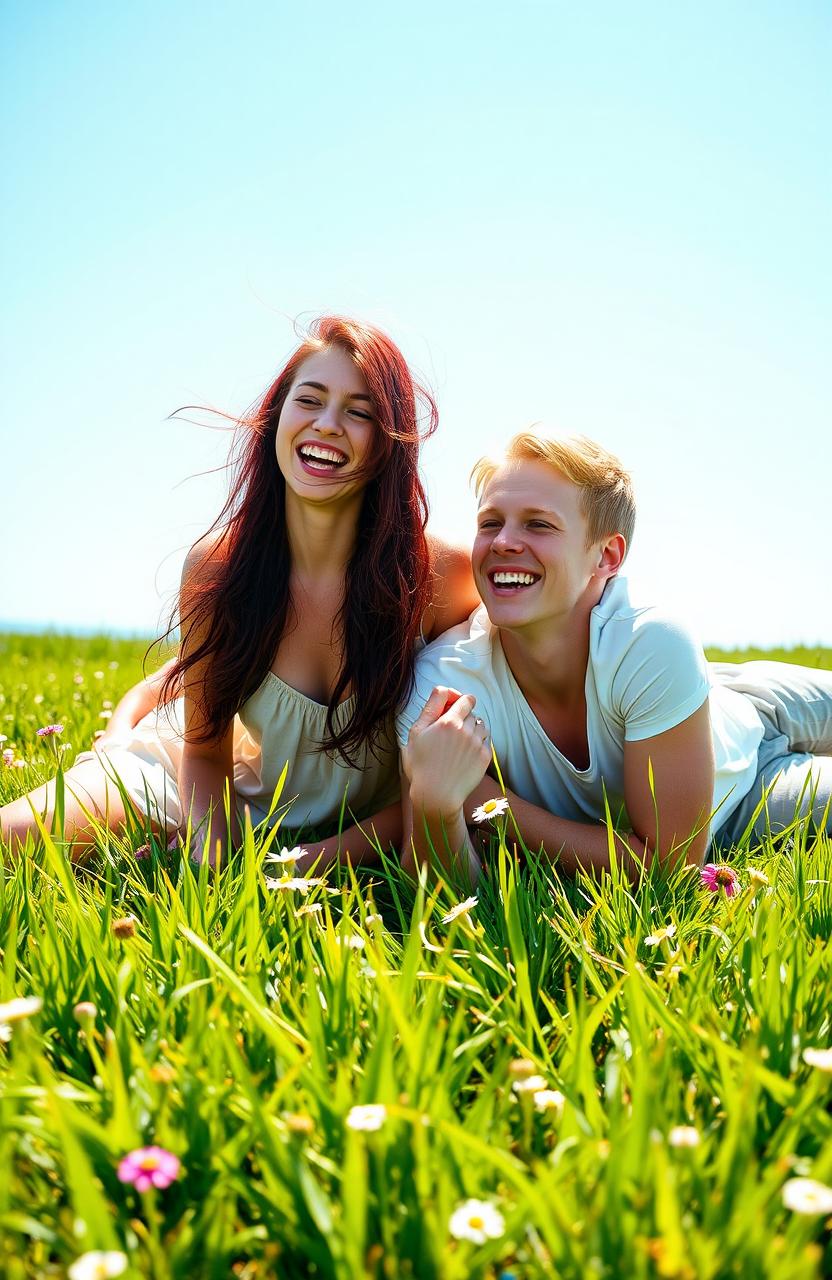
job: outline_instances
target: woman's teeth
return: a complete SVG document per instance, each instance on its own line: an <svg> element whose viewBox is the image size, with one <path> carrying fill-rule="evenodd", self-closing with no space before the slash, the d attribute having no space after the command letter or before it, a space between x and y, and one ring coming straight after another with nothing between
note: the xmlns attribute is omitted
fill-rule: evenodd
<svg viewBox="0 0 832 1280"><path fill-rule="evenodd" d="M525 587L533 584L537 579L536 575L524 572L514 572L498 571L491 575L492 582L495 586L512 587Z"/></svg>
<svg viewBox="0 0 832 1280"><path fill-rule="evenodd" d="M346 463L347 459L340 451L316 444L303 445L299 450L299 455L304 462L317 467L341 467Z"/></svg>

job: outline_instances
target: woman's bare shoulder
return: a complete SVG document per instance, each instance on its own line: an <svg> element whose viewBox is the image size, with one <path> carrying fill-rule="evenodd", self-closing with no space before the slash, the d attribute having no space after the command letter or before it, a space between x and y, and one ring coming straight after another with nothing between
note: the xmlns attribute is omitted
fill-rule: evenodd
<svg viewBox="0 0 832 1280"><path fill-rule="evenodd" d="M423 633L426 639L431 639L465 619L480 602L473 579L468 548L429 534L428 539L433 575L432 598L423 623Z"/></svg>
<svg viewBox="0 0 832 1280"><path fill-rule="evenodd" d="M212 529L198 540L189 550L185 558L182 571L182 585L202 583L212 578L218 566L224 562L227 554L227 540L226 531L222 529Z"/></svg>

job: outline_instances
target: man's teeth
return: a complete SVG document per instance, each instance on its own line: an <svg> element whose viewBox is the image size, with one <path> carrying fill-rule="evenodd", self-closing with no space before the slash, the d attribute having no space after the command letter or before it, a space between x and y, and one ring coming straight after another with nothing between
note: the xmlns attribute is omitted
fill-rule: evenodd
<svg viewBox="0 0 832 1280"><path fill-rule="evenodd" d="M315 444L303 445L299 451L303 459L341 466L346 462L346 458L339 451Z"/></svg>
<svg viewBox="0 0 832 1280"><path fill-rule="evenodd" d="M536 580L536 576L530 573L497 571L492 576L492 580L495 586L525 586L532 585Z"/></svg>

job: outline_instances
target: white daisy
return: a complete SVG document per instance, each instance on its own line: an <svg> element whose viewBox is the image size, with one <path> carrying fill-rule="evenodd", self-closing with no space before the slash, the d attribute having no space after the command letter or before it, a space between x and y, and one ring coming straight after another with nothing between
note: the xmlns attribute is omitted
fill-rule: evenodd
<svg viewBox="0 0 832 1280"><path fill-rule="evenodd" d="M351 1130L370 1132L379 1130L385 1122L387 1113L386 1107L382 1104L365 1104L352 1107L346 1118L346 1124Z"/></svg>
<svg viewBox="0 0 832 1280"><path fill-rule="evenodd" d="M676 932L676 925L672 923L659 929L653 934L645 937L644 941L646 945L653 947L658 946L662 941L672 938Z"/></svg>
<svg viewBox="0 0 832 1280"><path fill-rule="evenodd" d="M809 1065L825 1072L832 1072L832 1048L825 1049L809 1047L803 1050L803 1060Z"/></svg>
<svg viewBox="0 0 832 1280"><path fill-rule="evenodd" d="M503 797L498 797L487 800L480 806L473 811L472 816L473 821L477 823L481 823L488 821L501 815L507 811L509 807L509 802L507 798Z"/></svg>
<svg viewBox="0 0 832 1280"><path fill-rule="evenodd" d="M832 1188L809 1178L793 1178L786 1181L782 1188L782 1197L785 1207L794 1212L807 1215L824 1215L832 1213Z"/></svg>
<svg viewBox="0 0 832 1280"><path fill-rule="evenodd" d="M547 1089L540 1089L533 1092L533 1099L535 1107L538 1111L543 1112L554 1111L558 1117L562 1113L565 1101L565 1097L559 1090Z"/></svg>
<svg viewBox="0 0 832 1280"><path fill-rule="evenodd" d="M442 924L450 924L460 916L469 912L477 905L478 899L475 895L461 902L451 909L447 914L442 917Z"/></svg>
<svg viewBox="0 0 832 1280"><path fill-rule="evenodd" d="M307 850L297 846L291 849L282 847L278 853L270 852L265 855L264 859L264 863L275 864L293 864L297 862L300 857L307 854Z"/></svg>
<svg viewBox="0 0 832 1280"><path fill-rule="evenodd" d="M455 1239L468 1240L476 1244L483 1244L490 1239L496 1239L504 1235L505 1223L502 1215L493 1203L472 1198L459 1205L449 1220L449 1232Z"/></svg>
<svg viewBox="0 0 832 1280"><path fill-rule="evenodd" d="M675 1148L694 1148L698 1146L701 1140L701 1136L698 1130L693 1126L680 1125L672 1128L668 1134L668 1141L669 1145Z"/></svg>
<svg viewBox="0 0 832 1280"><path fill-rule="evenodd" d="M68 1269L69 1280L105 1280L122 1275L126 1269L128 1264L127 1256L119 1251L91 1251L80 1256Z"/></svg>
<svg viewBox="0 0 832 1280"><path fill-rule="evenodd" d="M304 878L287 876L280 879L266 877L265 884L267 889L275 891L296 891L306 895L313 887L324 884L323 878Z"/></svg>
<svg viewBox="0 0 832 1280"><path fill-rule="evenodd" d="M513 1090L518 1094L531 1093L533 1094L547 1089L547 1081L542 1075L534 1074L520 1079L516 1079L512 1086Z"/></svg>

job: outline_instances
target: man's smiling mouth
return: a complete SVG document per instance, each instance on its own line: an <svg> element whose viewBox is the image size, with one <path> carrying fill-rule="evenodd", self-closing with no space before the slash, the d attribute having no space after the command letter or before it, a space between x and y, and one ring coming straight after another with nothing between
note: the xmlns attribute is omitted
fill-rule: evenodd
<svg viewBox="0 0 832 1280"><path fill-rule="evenodd" d="M540 579L540 575L524 570L493 570L487 576L493 588L500 590L507 590L524 589L535 584Z"/></svg>

